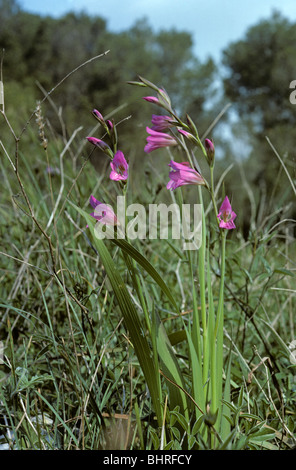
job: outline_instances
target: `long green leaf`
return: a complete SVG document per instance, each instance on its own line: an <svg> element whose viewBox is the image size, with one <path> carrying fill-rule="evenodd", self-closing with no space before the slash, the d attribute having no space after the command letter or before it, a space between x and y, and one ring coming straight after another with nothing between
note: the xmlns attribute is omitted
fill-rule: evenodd
<svg viewBox="0 0 296 470"><path fill-rule="evenodd" d="M192 376L193 396L195 401L199 406L202 411L205 412L205 393L203 380L202 365L199 358L192 339L188 331L186 330L188 344L189 348L190 358L191 364ZM196 420L200 417L201 413L199 409L196 408L195 413L196 411Z"/></svg>
<svg viewBox="0 0 296 470"><path fill-rule="evenodd" d="M221 429L220 431L222 440L226 441L231 432L230 421L229 422L231 414L230 412L230 408L225 405L225 403L222 404L221 421ZM231 380L231 364L232 360L231 353L230 354L229 361L227 366L225 383L224 390L224 401L230 402L231 396L230 398L231 386L230 384Z"/></svg>
<svg viewBox="0 0 296 470"><path fill-rule="evenodd" d="M146 270L146 271L158 285L166 296L172 305L175 311L179 311L177 304L174 297L171 292L171 291L166 284L163 279L147 259L135 248L125 239L117 239L115 238L111 241L118 246L129 255Z"/></svg>
<svg viewBox="0 0 296 470"><path fill-rule="evenodd" d="M170 400L171 410L178 406L180 407L180 411L188 420L188 404L187 399L182 389L186 389L185 382L178 362L172 346L170 342L165 329L158 315L156 315L157 333L157 339L156 337L160 366L166 377L173 382L167 382L170 393ZM176 383L178 387L172 383Z"/></svg>

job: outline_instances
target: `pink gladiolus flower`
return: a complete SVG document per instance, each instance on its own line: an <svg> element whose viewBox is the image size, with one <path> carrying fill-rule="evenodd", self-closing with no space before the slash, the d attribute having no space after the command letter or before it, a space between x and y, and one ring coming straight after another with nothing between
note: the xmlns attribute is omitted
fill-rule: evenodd
<svg viewBox="0 0 296 470"><path fill-rule="evenodd" d="M235 224L233 222L237 215L236 214L232 209L230 202L227 196L226 196L220 208L218 215L219 223L220 221L219 226L221 228L229 229L228 230L236 228Z"/></svg>
<svg viewBox="0 0 296 470"><path fill-rule="evenodd" d="M169 174L170 180L167 185L167 189L173 190L181 186L190 184L201 185L205 185L206 183L204 179L198 171L194 169L190 166L189 162L178 163L172 160L169 165L173 169Z"/></svg>
<svg viewBox="0 0 296 470"><path fill-rule="evenodd" d="M106 225L111 225L113 226L118 224L119 223L116 216L114 212L110 206L99 201L93 196L91 195L89 201L91 205L95 210L94 212L90 214L93 217L101 223L105 224Z"/></svg>
<svg viewBox="0 0 296 470"><path fill-rule="evenodd" d="M121 151L117 151L113 159L110 164L112 170L110 174L110 179L115 181L126 180L127 180L128 176L128 164L125 158L123 153Z"/></svg>
<svg viewBox="0 0 296 470"><path fill-rule="evenodd" d="M167 129L173 126L174 119L170 116L164 115L152 115L152 123L153 125L151 129L155 131L162 131Z"/></svg>
<svg viewBox="0 0 296 470"><path fill-rule="evenodd" d="M146 129L149 134L150 134L147 138L147 143L144 149L145 153L149 153L159 148L163 147L174 146L178 144L177 140L172 136L165 133L158 132L148 127Z"/></svg>

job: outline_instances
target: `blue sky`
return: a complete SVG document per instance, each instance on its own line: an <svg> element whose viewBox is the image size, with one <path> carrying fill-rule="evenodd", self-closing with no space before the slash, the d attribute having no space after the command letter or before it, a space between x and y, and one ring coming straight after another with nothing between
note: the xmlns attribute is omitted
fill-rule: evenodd
<svg viewBox="0 0 296 470"><path fill-rule="evenodd" d="M146 18L155 31L173 28L191 33L194 41L194 53L203 60L208 54L218 60L222 49L226 47L230 42L242 38L248 27L254 25L261 19L270 17L273 10L277 10L292 21L296 21L296 4L295 0L171 0L42 0L17 0L21 7L27 11L56 17L71 11L81 12L101 16L107 20L107 26L110 31L122 31L130 28L137 19Z"/></svg>

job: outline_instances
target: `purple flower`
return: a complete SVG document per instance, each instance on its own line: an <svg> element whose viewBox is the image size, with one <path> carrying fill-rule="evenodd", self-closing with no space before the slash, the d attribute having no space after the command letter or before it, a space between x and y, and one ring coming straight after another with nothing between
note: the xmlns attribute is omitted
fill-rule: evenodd
<svg viewBox="0 0 296 470"><path fill-rule="evenodd" d="M177 140L172 136L165 133L158 132L148 127L146 127L148 134L150 134L147 138L147 143L144 149L145 153L149 153L159 148L163 147L174 146L178 144Z"/></svg>
<svg viewBox="0 0 296 470"><path fill-rule="evenodd" d="M128 176L128 164L124 156L123 152L119 151L118 150L115 154L113 159L110 164L112 170L110 174L110 179L115 181L126 180L127 180Z"/></svg>
<svg viewBox="0 0 296 470"><path fill-rule="evenodd" d="M162 131L167 129L173 126L174 119L170 116L164 115L152 115L152 123L153 125L151 129L155 131Z"/></svg>
<svg viewBox="0 0 296 470"><path fill-rule="evenodd" d="M201 185L205 185L206 183L204 179L198 171L194 169L190 166L189 162L178 163L171 160L169 166L173 169L169 174L170 180L167 185L167 189L173 190L181 186L190 184Z"/></svg>
<svg viewBox="0 0 296 470"><path fill-rule="evenodd" d="M90 214L93 217L101 223L105 224L106 225L111 225L113 226L118 224L119 223L116 216L114 212L110 206L99 201L93 196L91 195L89 200L90 204L95 210L94 212Z"/></svg>
<svg viewBox="0 0 296 470"><path fill-rule="evenodd" d="M217 217L218 217L220 224L219 222L219 227L222 228L228 229L228 230L236 228L235 224L233 222L237 215L236 214L232 209L231 205L227 196L226 196L221 206Z"/></svg>

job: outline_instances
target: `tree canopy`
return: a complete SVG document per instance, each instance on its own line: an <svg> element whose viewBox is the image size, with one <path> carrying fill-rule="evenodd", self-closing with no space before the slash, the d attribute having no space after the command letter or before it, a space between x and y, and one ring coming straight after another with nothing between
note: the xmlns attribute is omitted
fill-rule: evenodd
<svg viewBox="0 0 296 470"><path fill-rule="evenodd" d="M44 17L23 12L14 1L0 0L0 45L5 51L3 66L3 72L5 83L16 88L30 87L34 97L40 96L40 89L35 85L37 81L47 92L72 70L91 57L110 51L102 60L95 61L68 79L67 86L58 88L53 95L57 105L62 107L72 127L79 125L82 113L87 114L95 107L106 113L124 104L129 104L128 113L132 113L134 124L142 112L134 102L139 95L139 91L127 85L127 81L136 79L138 75L147 76L152 81L168 89L177 106L181 112L190 110L200 117L204 110L208 97L207 88L212 86L215 65L211 59L202 64L194 55L192 49L192 39L190 33L173 30L161 31L154 33L146 20L137 21L129 30L113 34L108 29L105 20L97 16L69 13L60 18Z"/></svg>
<svg viewBox="0 0 296 470"><path fill-rule="evenodd" d="M240 113L247 114L254 119L258 132L273 128L277 125L287 124L294 125L296 121L295 109L289 101L289 84L296 76L295 48L296 40L296 25L276 12L272 15L271 19L265 19L249 29L243 39L232 44L224 52L223 62L227 70L227 74L224 83L226 96L230 98L235 104Z"/></svg>

